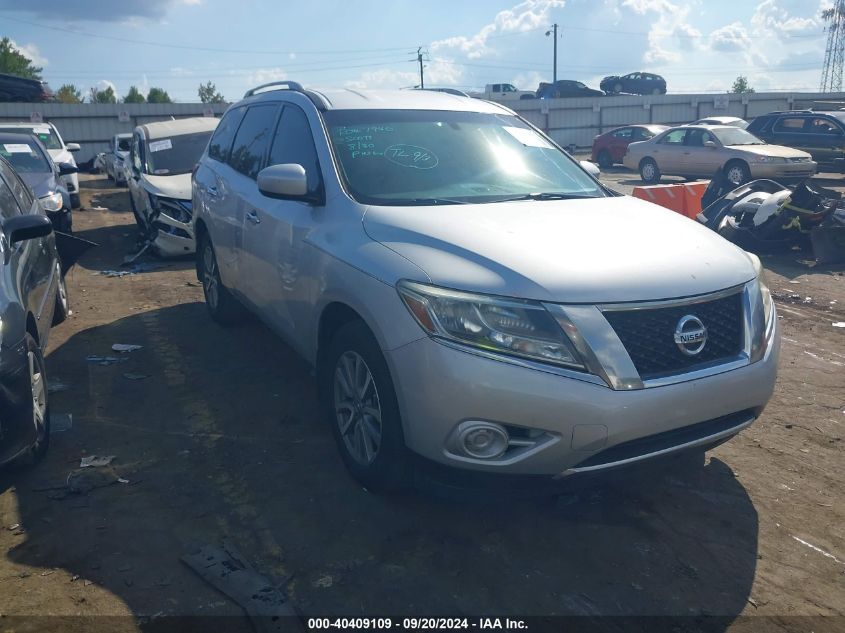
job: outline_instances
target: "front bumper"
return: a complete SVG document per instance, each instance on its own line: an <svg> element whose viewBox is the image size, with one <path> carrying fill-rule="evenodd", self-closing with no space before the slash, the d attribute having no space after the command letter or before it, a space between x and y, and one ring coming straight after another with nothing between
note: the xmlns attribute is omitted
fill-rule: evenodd
<svg viewBox="0 0 845 633"><path fill-rule="evenodd" d="M775 163L769 164L753 163L749 164L751 173L752 179L769 179L779 181L796 181L805 179L811 177L817 173L817 163L813 161L798 163Z"/></svg>
<svg viewBox="0 0 845 633"><path fill-rule="evenodd" d="M711 445L747 427L762 411L774 390L780 346L776 322L768 336L766 353L759 361L721 373L668 385L632 390L614 390L602 384L493 358L424 338L385 354L393 376L402 417L406 444L412 451L429 460L457 468L516 475L566 476L577 472L603 470L690 448ZM476 460L456 454L452 449L455 426L465 421L488 421L509 427L541 431L541 439L534 448L507 453L497 460ZM695 436L676 432L705 422L712 423ZM657 441L636 443L632 454L630 442L658 436ZM624 444L618 458L608 451ZM678 436L676 443L667 445L665 438Z"/></svg>

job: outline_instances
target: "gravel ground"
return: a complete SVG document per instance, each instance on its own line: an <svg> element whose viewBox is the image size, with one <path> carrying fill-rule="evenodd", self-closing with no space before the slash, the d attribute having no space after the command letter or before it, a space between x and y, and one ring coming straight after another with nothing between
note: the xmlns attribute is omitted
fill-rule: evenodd
<svg viewBox="0 0 845 633"><path fill-rule="evenodd" d="M180 563L180 556L202 543L231 542L305 614L576 615L723 615L723 630L758 630L774 622L779 630L809 630L810 620L790 616L839 616L814 621L813 631L845 629L845 475L842 467L845 426L845 331L830 324L845 320L845 279L840 268L811 268L793 259L766 260L778 301L784 343L778 385L768 409L752 427L710 453L702 470L613 482L551 500L504 498L497 503L447 500L423 492L376 497L349 479L319 413L310 369L258 322L225 331L208 319L191 261L156 262L160 267L117 279L97 272L118 267L136 239L126 189L112 189L103 177L81 177L84 209L75 216L76 233L101 245L84 256L68 278L73 316L53 331L47 362L50 378L68 386L50 396L53 414L72 413L72 429L54 434L51 451L42 465L0 472L0 614L125 616L99 620L107 630L137 630L146 626L138 617L169 615L227 616L226 631L250 630L238 607ZM112 464L87 475L88 493L66 495L61 489L84 455L116 455ZM143 345L108 367L85 362L88 354L109 354L113 342ZM616 169L602 177L623 191L637 176ZM56 630L91 630L91 621L71 618Z"/></svg>

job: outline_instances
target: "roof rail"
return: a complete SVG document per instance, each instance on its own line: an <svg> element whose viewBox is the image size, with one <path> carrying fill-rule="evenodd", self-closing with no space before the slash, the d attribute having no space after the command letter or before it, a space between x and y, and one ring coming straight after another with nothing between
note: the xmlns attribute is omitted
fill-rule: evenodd
<svg viewBox="0 0 845 633"><path fill-rule="evenodd" d="M777 111L773 111L767 114L785 114L806 113L811 113L815 112L811 109L792 109L794 110Z"/></svg>
<svg viewBox="0 0 845 633"><path fill-rule="evenodd" d="M245 93L244 98L247 98L266 88L285 89L304 93L305 91L303 87L300 83L293 81L275 81L269 83L263 84L249 90Z"/></svg>

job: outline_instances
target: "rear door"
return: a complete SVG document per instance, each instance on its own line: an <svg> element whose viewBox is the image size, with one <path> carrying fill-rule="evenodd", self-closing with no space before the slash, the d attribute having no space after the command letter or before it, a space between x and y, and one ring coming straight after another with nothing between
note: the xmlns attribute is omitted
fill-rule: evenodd
<svg viewBox="0 0 845 633"><path fill-rule="evenodd" d="M801 115L783 115L772 124L771 133L765 140L770 143L787 146L809 152L816 158L816 154L811 149L805 129L806 124L809 117Z"/></svg>
<svg viewBox="0 0 845 633"><path fill-rule="evenodd" d="M239 249L241 245L241 223L238 215L237 200L229 184L230 179L237 175L228 164L229 157L234 137L245 113L245 107L231 108L222 118L209 143L207 154L199 163L193 179L193 202L196 214L202 212L214 247L221 278L227 287L233 288L237 277Z"/></svg>
<svg viewBox="0 0 845 633"><path fill-rule="evenodd" d="M609 150L613 158L614 162L621 162L627 150L628 145L634 140L634 129L629 127L617 130L612 133L609 140Z"/></svg>
<svg viewBox="0 0 845 633"><path fill-rule="evenodd" d="M228 162L231 169L227 181L231 194L234 216L231 220L239 226L239 240L233 247L237 252L238 267L235 286L260 314L265 315L269 313L268 305L277 290L272 287L273 282L271 273L264 269L264 261L256 251L268 231L261 209L267 202L267 198L258 192L256 180L257 174L264 167L280 109L279 103L263 103L250 106L244 116L234 140Z"/></svg>
<svg viewBox="0 0 845 633"><path fill-rule="evenodd" d="M685 153L687 150L684 144L685 138L687 133L687 129L676 129L670 131L659 140L654 146L651 155L657 163L660 170L663 174L670 175L685 175L684 167Z"/></svg>
<svg viewBox="0 0 845 633"><path fill-rule="evenodd" d="M815 160L822 163L832 163L834 159L843 157L843 145L845 145L845 134L842 124L830 117L824 116L808 116L805 121L804 132L806 141L805 145L812 149L804 150L810 152Z"/></svg>

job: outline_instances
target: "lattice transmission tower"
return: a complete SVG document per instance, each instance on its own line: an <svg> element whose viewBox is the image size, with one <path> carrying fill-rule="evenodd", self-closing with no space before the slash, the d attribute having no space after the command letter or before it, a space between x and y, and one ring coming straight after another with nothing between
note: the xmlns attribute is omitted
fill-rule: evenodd
<svg viewBox="0 0 845 633"><path fill-rule="evenodd" d="M834 6L824 11L821 16L827 24L826 29L828 36L820 88L820 92L841 92L843 81L843 66L845 62L845 0L835 0Z"/></svg>

